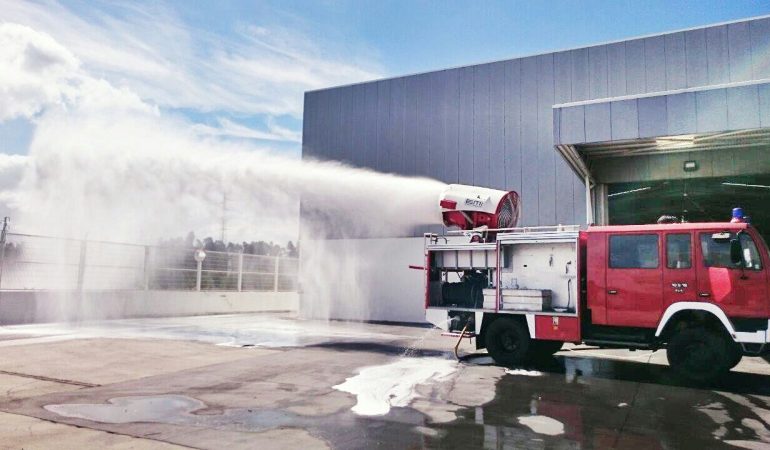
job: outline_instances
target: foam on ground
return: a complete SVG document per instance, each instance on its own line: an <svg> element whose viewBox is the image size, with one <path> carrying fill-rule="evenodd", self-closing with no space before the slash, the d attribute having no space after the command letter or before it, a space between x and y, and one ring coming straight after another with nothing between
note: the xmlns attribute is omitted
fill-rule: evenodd
<svg viewBox="0 0 770 450"><path fill-rule="evenodd" d="M419 385L438 383L448 380L457 370L458 365L455 361L437 358L402 358L394 362L383 365L366 367L359 370L358 374L349 378L343 383L332 387L338 390L356 395L357 403L351 410L357 414L367 416L383 415L388 413L392 407L405 407L418 397L417 389Z"/></svg>

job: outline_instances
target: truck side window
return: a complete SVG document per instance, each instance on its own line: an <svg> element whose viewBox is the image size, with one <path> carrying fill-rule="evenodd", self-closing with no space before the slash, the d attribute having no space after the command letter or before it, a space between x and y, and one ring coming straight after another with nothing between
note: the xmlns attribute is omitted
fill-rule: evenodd
<svg viewBox="0 0 770 450"><path fill-rule="evenodd" d="M658 234L651 234L649 235L610 235L609 255L611 268L657 268L659 264L658 243Z"/></svg>
<svg viewBox="0 0 770 450"><path fill-rule="evenodd" d="M685 234L668 234L666 238L667 264L667 268L672 269L686 269L692 267L691 252L691 242L690 233Z"/></svg>
<svg viewBox="0 0 770 450"><path fill-rule="evenodd" d="M710 233L702 233L700 237L704 263L706 267L738 268L739 267L731 262L730 253L730 243L728 239L720 240L714 240ZM740 235L740 241L742 246L744 262L745 269L762 270L761 260L756 245L750 235L744 233ZM730 233L730 239L734 238L736 234Z"/></svg>

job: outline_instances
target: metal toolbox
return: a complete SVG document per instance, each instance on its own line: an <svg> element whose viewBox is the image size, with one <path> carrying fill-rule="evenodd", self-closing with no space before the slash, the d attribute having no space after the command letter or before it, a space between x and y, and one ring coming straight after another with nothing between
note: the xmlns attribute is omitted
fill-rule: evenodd
<svg viewBox="0 0 770 450"><path fill-rule="evenodd" d="M501 289L501 295L502 299L501 304L501 310L538 311L547 310L551 308L551 301L552 297L551 290L515 289ZM485 304L486 302L486 293L485 295Z"/></svg>

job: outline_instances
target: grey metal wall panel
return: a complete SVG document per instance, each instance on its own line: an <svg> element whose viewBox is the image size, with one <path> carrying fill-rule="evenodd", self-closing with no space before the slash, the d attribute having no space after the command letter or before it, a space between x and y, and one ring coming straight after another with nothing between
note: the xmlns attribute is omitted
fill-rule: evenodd
<svg viewBox="0 0 770 450"><path fill-rule="evenodd" d="M727 101L728 123L727 128L731 130L756 128L760 127L759 96L757 85L745 86L727 89Z"/></svg>
<svg viewBox="0 0 770 450"><path fill-rule="evenodd" d="M319 153L323 159L339 159L338 149L339 151L338 142L339 132L332 124L339 123L340 95L339 91L327 92L326 99L326 115L325 120L330 125L325 132L323 149Z"/></svg>
<svg viewBox="0 0 770 450"><path fill-rule="evenodd" d="M706 33L704 29L697 29L685 32L686 61L687 83L687 87L693 87L708 85L708 63L707 56Z"/></svg>
<svg viewBox="0 0 770 450"><path fill-rule="evenodd" d="M572 76L572 101L580 101L589 99L589 54L588 49L571 50L571 58L572 68L571 72Z"/></svg>
<svg viewBox="0 0 770 450"><path fill-rule="evenodd" d="M444 171L445 165L446 150L444 139L445 130L444 129L445 121L443 116L445 110L443 94L445 84L443 71L427 74L429 85L429 91L432 98L427 114L428 124L430 131L430 136L428 152L428 158L429 162L426 175L432 178L442 180L447 178Z"/></svg>
<svg viewBox="0 0 770 450"><path fill-rule="evenodd" d="M352 95L353 110L351 119L352 125L352 134L351 138L352 154L352 164L361 167L366 166L365 153L365 130L366 124L364 114L366 107L366 99L365 95L366 89L365 85L358 84L351 87Z"/></svg>
<svg viewBox="0 0 770 450"><path fill-rule="evenodd" d="M752 75L752 65L751 42L748 23L744 22L740 22L727 25L728 37L728 44L730 71L730 81L745 81L751 79Z"/></svg>
<svg viewBox="0 0 770 450"><path fill-rule="evenodd" d="M473 94L474 106L473 110L474 114L473 119L473 185L488 186L490 181L489 178L490 156L489 142L490 138L490 120L489 116L490 108L489 96L490 82L490 69L489 65L474 66L474 85Z"/></svg>
<svg viewBox="0 0 770 450"><path fill-rule="evenodd" d="M727 26L721 26L719 27L710 28L705 31L706 36L708 76L708 82L712 84L729 83L729 58L728 47Z"/></svg>
<svg viewBox="0 0 770 450"><path fill-rule="evenodd" d="M339 160L347 164L352 164L353 154L352 138L353 132L353 99L352 95L353 93L351 89L340 90L340 115L339 119L340 123L339 133L338 150Z"/></svg>
<svg viewBox="0 0 770 450"><path fill-rule="evenodd" d="M640 138L660 136L665 136L668 132L666 96L659 96L657 97L638 98L638 110L639 134Z"/></svg>
<svg viewBox="0 0 770 450"><path fill-rule="evenodd" d="M404 86L405 82L404 78L395 78L391 86L391 91L389 113L390 129L388 133L388 141L389 153L387 158L389 171L395 173L404 173L405 168L404 153L405 111L405 90Z"/></svg>
<svg viewBox="0 0 770 450"><path fill-rule="evenodd" d="M459 120L459 71L456 69L445 71L442 96L443 104L443 111L442 115L444 122L443 144L445 149L444 162L444 168L445 180L451 183L455 183L459 182L459 159L458 136L459 128L458 124Z"/></svg>
<svg viewBox="0 0 770 450"><path fill-rule="evenodd" d="M560 139L562 143L579 143L586 142L585 123L585 110L586 106L579 105L562 108L560 110Z"/></svg>
<svg viewBox="0 0 770 450"><path fill-rule="evenodd" d="M696 103L696 128L697 132L712 132L721 131L727 129L727 104L726 93L724 89L718 89L714 90L700 91L695 93Z"/></svg>
<svg viewBox="0 0 770 450"><path fill-rule="evenodd" d="M637 100L631 100L610 102L611 114L612 140L635 139L639 137L638 120Z"/></svg>
<svg viewBox="0 0 770 450"><path fill-rule="evenodd" d="M692 133L692 130L696 129L696 118L695 95L693 92L685 93L666 96L667 108L668 135L678 135Z"/></svg>
<svg viewBox="0 0 770 450"><path fill-rule="evenodd" d="M505 185L509 189L521 192L522 180L522 150L521 141L522 137L521 120L521 65L520 60L505 61L505 89L504 94L505 102Z"/></svg>
<svg viewBox="0 0 770 450"><path fill-rule="evenodd" d="M752 55L752 73L754 78L770 78L770 18L749 21Z"/></svg>
<svg viewBox="0 0 770 450"><path fill-rule="evenodd" d="M377 114L378 98L378 83L367 83L365 87L366 108L365 109L365 155L366 167L374 168L377 158L377 131L379 127ZM327 124L330 130L333 124Z"/></svg>
<svg viewBox="0 0 770 450"><path fill-rule="evenodd" d="M658 92L666 90L666 67L665 40L665 36L655 36L643 40L644 44L644 51L646 87L645 92Z"/></svg>
<svg viewBox="0 0 770 450"><path fill-rule="evenodd" d="M521 103L522 169L522 184L520 194L523 202L522 213L522 225L527 226L538 224L538 194L539 176L533 168L537 167L538 148L537 129L537 105L538 85L537 87L538 66L536 57L521 58Z"/></svg>
<svg viewBox="0 0 770 450"><path fill-rule="evenodd" d="M611 120L610 107L609 103L592 104L585 105L585 136L586 142L602 142L612 140Z"/></svg>
<svg viewBox="0 0 770 450"><path fill-rule="evenodd" d="M686 65L685 34L683 32L671 34L665 36L665 60L666 82L666 88L669 90L685 88L687 86Z"/></svg>
<svg viewBox="0 0 770 450"><path fill-rule="evenodd" d="M489 120L489 130L490 138L489 142L490 156L489 174L490 178L489 185L494 188L503 189L506 187L505 158L505 62L495 63L490 65L490 96L489 103L490 107Z"/></svg>
<svg viewBox="0 0 770 450"><path fill-rule="evenodd" d="M389 113L390 105L390 90L391 80L384 80L377 82L378 90L377 115L377 125L378 123L376 142L376 158L374 168L379 171L384 172L388 172L389 155L388 138L387 136L390 131L390 117Z"/></svg>
<svg viewBox="0 0 770 450"><path fill-rule="evenodd" d="M608 67L608 90L609 96L614 97L626 95L626 66L625 43L622 42L618 43L607 45Z"/></svg>
<svg viewBox="0 0 770 450"><path fill-rule="evenodd" d="M431 120L431 109L433 101L430 89L430 80L428 74L416 75L418 88L417 140L417 150L415 169L418 176L429 176L430 167L429 153L431 138L432 138L430 126Z"/></svg>
<svg viewBox="0 0 770 450"><path fill-rule="evenodd" d="M459 69L459 147L459 182L463 184L473 184L473 179L473 84L474 80L472 67L465 67Z"/></svg>
<svg viewBox="0 0 770 450"><path fill-rule="evenodd" d="M555 86L555 103L567 103L571 101L572 93L572 78L571 73L572 67L572 56L570 51L555 53L554 56Z"/></svg>
<svg viewBox="0 0 770 450"><path fill-rule="evenodd" d="M537 57L538 65L538 121L537 172L539 176L538 189L538 223L554 223L556 219L555 163L556 154L553 145L552 119L553 115L552 106L554 102L554 62L552 53Z"/></svg>
<svg viewBox="0 0 770 450"><path fill-rule="evenodd" d="M644 40L634 40L625 42L626 68L626 86L627 94L640 94L645 92L646 86L646 76L644 48Z"/></svg>
<svg viewBox="0 0 770 450"><path fill-rule="evenodd" d="M417 77L406 77L404 81L404 90L405 94L404 99L405 131L403 143L404 149L404 174L409 175L413 175L417 174L417 156L421 151L418 145L418 99L419 85Z"/></svg>
<svg viewBox="0 0 770 450"><path fill-rule="evenodd" d="M759 101L760 126L764 127L770 127L770 84L763 84L758 85Z"/></svg>
<svg viewBox="0 0 770 450"><path fill-rule="evenodd" d="M607 46L589 47L589 98L594 99L609 97L608 78L608 69Z"/></svg>

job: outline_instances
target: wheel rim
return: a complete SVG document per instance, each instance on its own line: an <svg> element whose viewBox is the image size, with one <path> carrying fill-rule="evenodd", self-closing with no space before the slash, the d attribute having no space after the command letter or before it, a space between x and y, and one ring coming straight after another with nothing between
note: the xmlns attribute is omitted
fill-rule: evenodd
<svg viewBox="0 0 770 450"><path fill-rule="evenodd" d="M682 365L688 370L696 372L707 372L713 369L718 362L715 354L705 340L699 340L690 343L682 349Z"/></svg>
<svg viewBox="0 0 770 450"><path fill-rule="evenodd" d="M519 344L514 333L509 331L500 334L499 340L500 346L503 351L507 353L513 353L519 348Z"/></svg>

